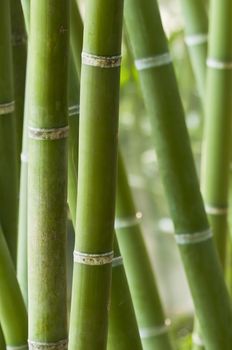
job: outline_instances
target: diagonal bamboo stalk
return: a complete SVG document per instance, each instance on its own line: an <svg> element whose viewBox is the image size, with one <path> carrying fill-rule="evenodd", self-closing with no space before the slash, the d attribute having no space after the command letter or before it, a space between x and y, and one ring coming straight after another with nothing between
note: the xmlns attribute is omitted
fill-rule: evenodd
<svg viewBox="0 0 232 350"><path fill-rule="evenodd" d="M119 153L118 168L117 203L116 210L116 228L117 236L124 260L126 271L134 305L143 345L143 349L161 349L165 350L172 349L171 343L168 335L169 327L169 320L165 320L164 313L153 273L144 242L140 226L139 214L136 211L131 192L128 182L122 157Z"/></svg>
<svg viewBox="0 0 232 350"><path fill-rule="evenodd" d="M185 41L187 45L189 53L198 88L201 98L204 102L205 90L206 61L207 53L208 31L208 22L205 4L203 0L188 0L190 1L181 0L181 2L185 27L185 34L186 32Z"/></svg>
<svg viewBox="0 0 232 350"><path fill-rule="evenodd" d="M84 48L81 85L81 102L79 152L78 190L76 239L74 257L75 262L74 266L73 285L70 325L69 349L105 349L107 345L108 309L110 288L113 232L116 173L117 145L120 57L122 22L122 1L114 1L110 3L98 0L86 2L86 18L84 34Z"/></svg>
<svg viewBox="0 0 232 350"><path fill-rule="evenodd" d="M32 0L30 13L31 17L30 26L29 57L29 80L30 92L28 97L30 102L28 112L29 120L28 124L29 142L28 187L28 263L29 269L28 273L29 319L29 344L32 349L43 348L67 349L66 270L66 218L67 206L66 202L67 168L67 143L66 139L68 130L67 123L67 87L68 65L68 15L69 3L64 0Z"/></svg>
<svg viewBox="0 0 232 350"><path fill-rule="evenodd" d="M14 263L16 262L17 238L17 210L18 206L17 199L17 185L16 145L15 141L16 137L14 107L15 106L14 102L12 62L12 57L10 29L10 12L9 1L5 0L2 3L0 15L0 78L0 141L0 166L1 170L0 177L0 216L4 232Z"/></svg>
<svg viewBox="0 0 232 350"><path fill-rule="evenodd" d="M187 132L184 122L184 115L170 58L157 4L150 0L143 1L139 0L126 0L125 5L125 18L136 61L136 65L139 72L145 103L151 117L157 154L159 162L161 176L164 184L172 218L176 229L176 239L179 246L182 258L195 305L197 315L203 332L206 346L213 350L225 348L229 349L232 339L232 318L230 301L223 277L222 271L212 239L212 234L209 229L199 188ZM152 39L156 32L156 41ZM140 26L135 25L140 22Z"/></svg>
<svg viewBox="0 0 232 350"><path fill-rule="evenodd" d="M25 81L26 69L26 58L27 54L26 49L26 36L25 27L22 8L20 0L11 0L11 13L12 35L13 61L14 77L15 103L16 132L17 136L17 159L19 164L22 145L22 132L23 126L24 104Z"/></svg>
<svg viewBox="0 0 232 350"><path fill-rule="evenodd" d="M15 269L5 240L1 228L0 229L0 278L1 282L0 297L0 321L3 331L7 347L7 349L16 348L22 346L22 350L27 350L27 315L26 310L20 290L16 277L15 273Z"/></svg>

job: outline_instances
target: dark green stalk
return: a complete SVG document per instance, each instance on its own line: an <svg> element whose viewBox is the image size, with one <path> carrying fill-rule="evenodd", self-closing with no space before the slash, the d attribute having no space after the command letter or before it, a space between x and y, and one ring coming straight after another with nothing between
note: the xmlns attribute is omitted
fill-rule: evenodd
<svg viewBox="0 0 232 350"><path fill-rule="evenodd" d="M25 27L22 8L20 0L10 0L11 8L12 39L13 55L14 82L15 100L15 114L16 122L17 144L17 148L18 166L20 163L20 156L22 145L22 139L24 107L25 78L26 72L26 65L27 49L26 45L27 43L26 36Z"/></svg>
<svg viewBox="0 0 232 350"><path fill-rule="evenodd" d="M208 30L208 22L206 10L205 5L203 0L181 0L181 4L182 6L186 37L185 40L188 48L193 69L196 79L198 89L201 97L204 102L205 90L206 61L207 52Z"/></svg>
<svg viewBox="0 0 232 350"><path fill-rule="evenodd" d="M66 252L67 176L67 86L68 64L68 13L69 5L67 0L31 0L31 11L29 55L29 80L30 92L28 97L30 102L28 111L29 121L29 139L28 190L28 263L29 269L28 273L29 319L29 343L39 348L42 342L42 347L67 348L66 266Z"/></svg>
<svg viewBox="0 0 232 350"><path fill-rule="evenodd" d="M0 196L0 217L3 229L14 263L16 263L17 237L17 223L18 195L17 190L18 186L17 179L16 148L16 135L14 109L13 73L13 69L11 43L11 32L10 9L10 5L8 0L3 0L2 2L0 14L0 141Z"/></svg>
<svg viewBox="0 0 232 350"><path fill-rule="evenodd" d="M116 222L116 228L117 236L124 261L128 280L133 302L135 307L136 314L144 349L160 349L167 350L172 348L168 334L168 325L169 321L165 319L164 313L150 262L148 256L139 223L139 219L136 215L136 211L123 162L122 158L119 154L118 167L118 174Z"/></svg>
<svg viewBox="0 0 232 350"><path fill-rule="evenodd" d="M12 347L23 346L21 350L27 350L27 315L26 310L20 290L16 277L15 273L15 269L5 240L2 231L0 227L0 279L1 283L0 296L0 321L3 331L7 347L11 348Z"/></svg>
<svg viewBox="0 0 232 350"><path fill-rule="evenodd" d="M118 114L120 69L118 65L120 61L122 21L123 1L114 0L109 3L107 0L98 0L94 2L86 0L86 16L84 34L84 50L85 54L81 74L81 96L79 151L78 191L76 230L75 257L70 325L69 350L93 349L100 350L106 349L107 343L108 321L108 311L111 275L111 267L114 219L117 152ZM91 259L90 254L94 254L95 258ZM107 254L104 261L102 254Z"/></svg>
<svg viewBox="0 0 232 350"><path fill-rule="evenodd" d="M211 350L230 349L232 341L232 317L230 299L225 284L222 271L207 220L200 192L189 140L185 123L183 110L172 65L170 61L166 39L163 30L157 3L152 0L125 0L125 13L126 23L134 53L141 83L145 102L153 127L154 137L160 172L165 188L171 214L175 227L176 234L175 236L180 249L181 255L192 294L197 316L204 336L205 345Z"/></svg>
<svg viewBox="0 0 232 350"><path fill-rule="evenodd" d="M0 327L0 349L2 350L6 350L6 346L4 336L2 332L2 330Z"/></svg>

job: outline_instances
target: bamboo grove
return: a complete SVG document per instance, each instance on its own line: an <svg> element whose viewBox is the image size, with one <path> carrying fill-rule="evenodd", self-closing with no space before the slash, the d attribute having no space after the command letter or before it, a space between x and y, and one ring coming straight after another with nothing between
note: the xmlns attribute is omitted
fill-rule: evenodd
<svg viewBox="0 0 232 350"><path fill-rule="evenodd" d="M230 0L178 0L184 24L184 38L191 64L203 120L201 169L198 177L186 121L186 114L172 56L161 18L161 1L149 0L2 0L0 6L0 261L0 350L188 350L230 350L232 346L232 310L231 306L232 274L232 242L230 236L232 228L231 137L232 103L232 4ZM175 331L166 309L153 266L153 254L144 232L146 213L141 214L138 201L130 184L130 173L120 136L121 106L123 85L120 75L124 68L124 54L133 59L129 63L133 86L141 90L141 96L151 127L151 137L169 214L174 226L173 239L178 247L194 307L191 317L190 343L185 348L177 342ZM133 136L127 130L127 141Z"/></svg>

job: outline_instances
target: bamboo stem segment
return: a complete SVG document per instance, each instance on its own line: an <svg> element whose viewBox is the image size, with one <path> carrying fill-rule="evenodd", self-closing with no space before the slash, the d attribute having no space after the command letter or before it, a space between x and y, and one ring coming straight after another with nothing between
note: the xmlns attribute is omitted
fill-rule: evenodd
<svg viewBox="0 0 232 350"><path fill-rule="evenodd" d="M28 185L28 258L29 344L30 349L36 349L41 348L48 349L52 348L67 349L67 310L66 287L66 231L67 209L67 92L68 66L68 23L69 3L64 0L32 0L30 14L29 75L29 85L30 89L28 97L30 102L28 108L29 144Z"/></svg>
<svg viewBox="0 0 232 350"><path fill-rule="evenodd" d="M154 137L160 172L165 188L171 214L177 234L192 234L208 231L208 224L201 197L186 127L184 121L184 114L172 65L168 64L158 67L139 71L145 103L153 125ZM224 281L223 274L212 238L193 244L179 244L180 251L191 291L197 314L204 337L206 348L217 350L224 348L229 349L232 342L232 316L229 296ZM143 59L148 57L159 56L168 52L167 45L161 22L157 3L151 0L126 0L125 5L125 13L126 23L134 53L135 59ZM156 32L156 40L153 39Z"/></svg>
<svg viewBox="0 0 232 350"><path fill-rule="evenodd" d="M105 0L98 0L94 2L87 0L86 5L86 16L84 34L84 55L92 60L83 60L81 76L81 92L79 154L78 193L76 227L76 238L75 249L78 253L84 253L88 261L95 255L98 262L103 260L102 254L111 254L113 238L117 153L118 112L119 96L119 82L120 70L118 66L113 67L107 63L112 62L112 57L120 55L121 47L122 17L123 2L118 0L109 2ZM75 263L74 267L72 300L70 324L69 349L92 349L101 350L106 349L107 343L108 319L108 311L111 275L111 257L107 257L107 263L100 265L88 265L81 263ZM103 62L104 67L96 65L99 61Z"/></svg>

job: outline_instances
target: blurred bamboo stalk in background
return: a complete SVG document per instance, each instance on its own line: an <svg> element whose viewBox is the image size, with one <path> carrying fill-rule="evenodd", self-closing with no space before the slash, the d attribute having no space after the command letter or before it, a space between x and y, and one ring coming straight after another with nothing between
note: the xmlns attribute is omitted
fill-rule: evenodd
<svg viewBox="0 0 232 350"><path fill-rule="evenodd" d="M10 5L8 0L3 0L1 5L0 18L0 74L1 78L0 83L0 170L1 168L0 177L0 218L3 230L14 264L16 264L17 238L18 183L17 179L16 148L16 132L15 117L14 113L15 107L13 83L13 67L11 43L11 30Z"/></svg>
<svg viewBox="0 0 232 350"><path fill-rule="evenodd" d="M24 112L25 83L26 73L27 42L24 20L23 14L22 7L20 0L10 0L11 8L11 17L12 37L13 59L14 84L15 104L16 131L17 149L17 159L18 171L20 164L20 156L22 145L23 120Z"/></svg>
<svg viewBox="0 0 232 350"><path fill-rule="evenodd" d="M232 316L229 296L225 284L222 271L207 220L202 199L200 193L194 163L184 119L184 114L172 65L157 5L153 0L125 0L125 19L135 57L135 63L139 73L145 103L152 122L160 172L164 184L172 218L174 223L176 232L175 237L180 249L182 259L185 269L199 321L203 332L206 346L213 350L229 349L232 341Z"/></svg>
<svg viewBox="0 0 232 350"><path fill-rule="evenodd" d="M67 137L68 133L67 106L68 52L68 23L69 5L66 0L31 0L29 54L29 93L28 98L30 102L28 108L29 157L28 172L28 262L29 336L29 347L34 348L67 348L67 309L66 286L66 242L67 196Z"/></svg>

